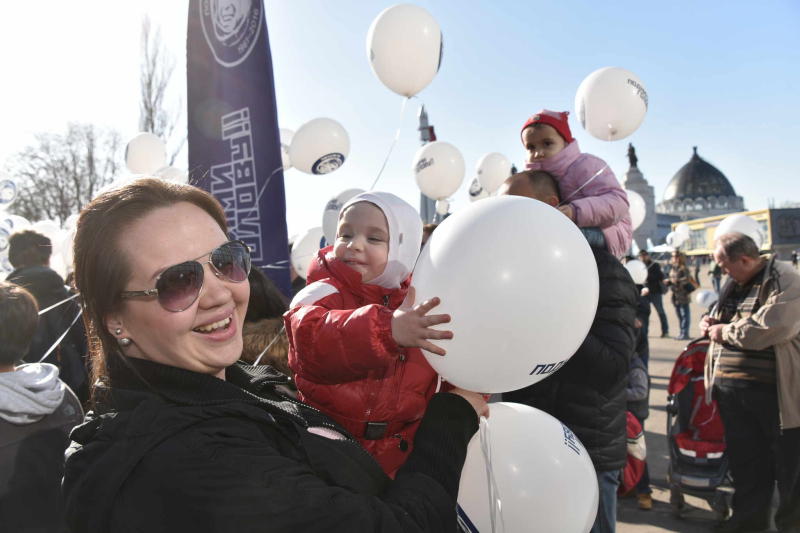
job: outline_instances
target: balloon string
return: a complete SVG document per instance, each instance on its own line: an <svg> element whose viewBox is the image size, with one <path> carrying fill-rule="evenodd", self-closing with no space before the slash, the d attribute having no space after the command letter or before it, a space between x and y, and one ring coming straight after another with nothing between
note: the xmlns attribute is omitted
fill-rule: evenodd
<svg viewBox="0 0 800 533"><path fill-rule="evenodd" d="M606 165L602 168L592 176L584 183L567 197L558 204L557 207L564 205L576 194L606 170L608 169L608 165Z"/></svg>
<svg viewBox="0 0 800 533"><path fill-rule="evenodd" d="M55 341L38 362L41 363L44 359L48 357L53 350L59 345L64 338L81 315L83 310L81 307L75 317L70 324L57 340Z"/></svg>
<svg viewBox="0 0 800 533"><path fill-rule="evenodd" d="M490 509L490 517L492 533L503 533L505 530L502 512L502 504L498 488L493 471L491 452L490 431L488 420L481 416L479 432L481 449L483 454L486 470L488 494ZM497 518L499 514L499 525Z"/></svg>
<svg viewBox="0 0 800 533"><path fill-rule="evenodd" d="M257 366L263 357L266 353L280 337L284 333L285 329L285 323L281 328L281 329L264 349L258 356L252 366Z"/></svg>
<svg viewBox="0 0 800 533"><path fill-rule="evenodd" d="M77 293L73 295L44 309L39 311L38 314L40 316L49 311L61 305L78 297L80 293Z"/></svg>
<svg viewBox="0 0 800 533"><path fill-rule="evenodd" d="M407 103L410 99L410 96L402 99L399 124L394 137L387 154L379 171L369 190L373 190L383 173L392 152L399 139L402 127L403 119Z"/></svg>

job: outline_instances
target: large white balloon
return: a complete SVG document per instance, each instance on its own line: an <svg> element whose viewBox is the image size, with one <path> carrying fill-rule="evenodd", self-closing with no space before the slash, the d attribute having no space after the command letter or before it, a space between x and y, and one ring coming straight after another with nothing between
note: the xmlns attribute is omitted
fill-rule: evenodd
<svg viewBox="0 0 800 533"><path fill-rule="evenodd" d="M625 189L629 203L629 209L633 230L637 229L643 222L646 216L646 205L644 200L640 194L634 191Z"/></svg>
<svg viewBox="0 0 800 533"><path fill-rule="evenodd" d="M493 194L510 175L510 170L512 165L510 160L502 154L498 153L488 153L481 158L477 165L477 170L478 180L483 188Z"/></svg>
<svg viewBox="0 0 800 533"><path fill-rule="evenodd" d="M634 73L618 67L605 67L593 72L583 80L578 89L575 99L575 109L583 128L598 140L611 141L622 139L633 133L642 124L648 107L648 96L643 83Z"/></svg>
<svg viewBox="0 0 800 533"><path fill-rule="evenodd" d="M285 128L280 128L279 133L280 137L281 155L283 170L287 170L292 167L290 153L289 153L291 144L294 134L292 130Z"/></svg>
<svg viewBox="0 0 800 533"><path fill-rule="evenodd" d="M702 289L695 292L694 298L696 303L702 307L706 309L710 308L718 299L718 295L715 291L707 289Z"/></svg>
<svg viewBox="0 0 800 533"><path fill-rule="evenodd" d="M637 260L632 260L625 263L625 267L628 271L635 284L642 285L646 283L648 273L648 269L646 265L641 261Z"/></svg>
<svg viewBox="0 0 800 533"><path fill-rule="evenodd" d="M352 198L365 191L355 188L353 189L348 189L340 193L328 201L325 207L323 214L322 225L324 237L328 244L333 244L335 240L338 225L339 213L344 204Z"/></svg>
<svg viewBox="0 0 800 533"><path fill-rule="evenodd" d="M677 225L675 229L675 233L684 236L687 240L690 236L691 230L688 224L684 223L681 223Z"/></svg>
<svg viewBox="0 0 800 533"><path fill-rule="evenodd" d="M328 118L316 118L302 125L296 132L292 138L289 153L291 164L300 171L310 174L325 174L335 171L345 162L350 150L350 142L348 134L338 121Z"/></svg>
<svg viewBox="0 0 800 533"><path fill-rule="evenodd" d="M465 173L465 166L464 159L460 151L452 144L442 141L435 141L425 145L417 151L414 158L412 168L415 174L417 184L423 194L435 200L447 198L456 192L462 183Z"/></svg>
<svg viewBox="0 0 800 533"><path fill-rule="evenodd" d="M422 7L410 4L399 4L386 9L377 16L370 27L367 35L366 46L367 55L373 72L384 85L395 93L408 97L415 95L430 83L437 73L441 62L442 50L442 37L440 27L431 14Z"/></svg>
<svg viewBox="0 0 800 533"><path fill-rule="evenodd" d="M453 321L445 326L455 334L452 340L437 341L448 353L443 357L424 352L432 367L448 381L465 389L491 393L515 390L539 381L562 366L582 343L594 318L598 295L598 275L594 257L586 240L576 226L558 211L541 202L523 197L503 196L476 202L446 218L430 238L417 261L412 280L418 302L437 296L442 299L436 313L449 313Z"/></svg>
<svg viewBox="0 0 800 533"><path fill-rule="evenodd" d="M727 217L721 221L715 232L714 238L715 240L724 235L730 233L741 233L750 237L760 249L764 243L764 235L759 222L749 216L741 214L734 214Z"/></svg>
<svg viewBox="0 0 800 533"><path fill-rule="evenodd" d="M460 517L474 526L476 531L535 532L547 533L558 532L583 533L590 531L595 519L599 498L596 473L588 453L574 433L555 418L534 408L518 404L501 402L490 404L490 417L481 421L481 430L470 441L464 467L462 471L458 499ZM487 469L484 447L491 458L491 469ZM488 471L492 473L494 484L490 483ZM494 512L495 527L492 527L492 508Z"/></svg>
<svg viewBox="0 0 800 533"><path fill-rule="evenodd" d="M487 190L483 188L478 180L478 178L474 178L470 185L468 192L471 203L490 196L492 195Z"/></svg>
<svg viewBox="0 0 800 533"><path fill-rule="evenodd" d="M306 231L300 238L295 240L291 252L291 262L297 274L304 279L306 278L308 267L321 247L324 243L323 229L320 227L313 227Z"/></svg>
<svg viewBox="0 0 800 533"><path fill-rule="evenodd" d="M167 155L165 142L160 138L152 133L144 132L138 134L129 141L126 148L125 157L126 165L132 174L154 174L157 170L166 166Z"/></svg>

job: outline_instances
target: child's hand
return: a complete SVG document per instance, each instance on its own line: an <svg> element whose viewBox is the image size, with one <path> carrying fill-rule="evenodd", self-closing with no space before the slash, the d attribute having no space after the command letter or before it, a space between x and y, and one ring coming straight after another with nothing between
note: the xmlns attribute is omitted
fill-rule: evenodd
<svg viewBox="0 0 800 533"><path fill-rule="evenodd" d="M570 219L574 221L574 211L570 204L560 206L556 208Z"/></svg>
<svg viewBox="0 0 800 533"><path fill-rule="evenodd" d="M417 347L438 355L446 355L445 350L431 343L426 339L452 339L454 334L450 331L431 329L431 326L450 322L450 316L444 314L426 316L428 312L441 303L437 296L414 307L415 291L411 286L403 303L393 314L392 323L392 335L397 344L404 347Z"/></svg>

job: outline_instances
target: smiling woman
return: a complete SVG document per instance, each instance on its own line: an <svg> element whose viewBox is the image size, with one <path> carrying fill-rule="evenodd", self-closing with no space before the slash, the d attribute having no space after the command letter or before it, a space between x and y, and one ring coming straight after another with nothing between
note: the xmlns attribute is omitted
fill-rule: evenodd
<svg viewBox="0 0 800 533"><path fill-rule="evenodd" d="M250 252L241 241L228 241L224 214L217 201L202 190L152 179L143 179L101 195L80 213L74 247L76 284L81 293L95 379L94 410L71 435L63 484L69 529L82 532L145 531L241 532L268 529L274 531L298 530L442 531L454 529L459 477L469 440L478 427L476 413L486 407L481 396L464 391L438 394L430 401L406 464L392 481L349 433L325 415L283 394L289 379L267 366L253 367L238 362L242 349L242 328L249 298Z"/></svg>

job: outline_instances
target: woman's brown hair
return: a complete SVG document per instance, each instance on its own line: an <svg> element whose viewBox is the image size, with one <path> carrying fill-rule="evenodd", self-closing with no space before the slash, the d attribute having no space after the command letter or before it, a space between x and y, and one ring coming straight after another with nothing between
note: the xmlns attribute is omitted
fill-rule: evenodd
<svg viewBox="0 0 800 533"><path fill-rule="evenodd" d="M113 358L120 355L116 339L106 329L104 319L112 312L117 311L121 302L120 295L131 275L128 259L120 248L126 228L154 210L185 202L193 204L207 212L227 235L227 225L224 212L219 203L207 192L192 186L176 184L153 178L136 179L126 186L103 193L90 202L82 211L77 222L74 244L74 261L75 285L81 296L83 315L92 367L92 382L95 386L99 383L110 386L113 375Z"/></svg>

